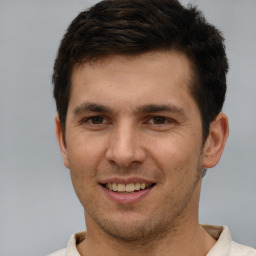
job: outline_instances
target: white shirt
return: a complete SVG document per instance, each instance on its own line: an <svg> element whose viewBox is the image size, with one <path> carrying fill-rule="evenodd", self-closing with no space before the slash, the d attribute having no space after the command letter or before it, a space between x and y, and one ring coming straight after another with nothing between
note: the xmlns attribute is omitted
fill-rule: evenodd
<svg viewBox="0 0 256 256"><path fill-rule="evenodd" d="M243 245L236 243L232 241L230 233L228 227L224 226L225 227L206 225L201 225L211 236L217 240L215 244L211 249L206 256L256 256L256 249ZM72 235L68 243L66 248L55 252L47 256L81 256L77 250L76 245L78 243L85 239L86 235L86 232L81 232Z"/></svg>

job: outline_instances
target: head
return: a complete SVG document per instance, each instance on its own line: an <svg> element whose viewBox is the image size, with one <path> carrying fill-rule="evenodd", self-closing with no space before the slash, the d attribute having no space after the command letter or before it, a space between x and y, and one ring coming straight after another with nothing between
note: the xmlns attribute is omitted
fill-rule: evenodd
<svg viewBox="0 0 256 256"><path fill-rule="evenodd" d="M53 79L55 87L54 91L58 112L56 119L57 135L65 166L70 169L71 177L77 195L84 207L88 234L107 234L126 241L139 241L148 238L166 237L170 230L177 231L177 227L182 228L185 233L198 221L198 205L203 168L209 168L216 165L222 153L228 133L227 117L220 112L224 100L226 87L225 76L227 69L227 63L222 38L219 32L205 21L200 12L191 7L187 9L174 0L107 0L99 3L87 11L81 13L72 23L62 41L55 64Z"/></svg>
<svg viewBox="0 0 256 256"><path fill-rule="evenodd" d="M226 74L228 69L228 65L223 42L223 38L220 32L206 21L201 12L195 7L190 6L186 9L177 0L147 0L143 1L137 0L105 0L85 11L80 13L72 22L62 40L55 63L53 77L54 91L54 95L61 124L62 130L65 131L66 116L69 103L71 83L71 77L74 66L78 63L85 63L113 55L125 55L130 56L139 55L148 52L166 52L174 50L185 54L190 61L193 69L193 78L189 87L190 92L199 108L202 122L202 141L205 142L209 132L209 125L221 111L224 102L226 89Z"/></svg>

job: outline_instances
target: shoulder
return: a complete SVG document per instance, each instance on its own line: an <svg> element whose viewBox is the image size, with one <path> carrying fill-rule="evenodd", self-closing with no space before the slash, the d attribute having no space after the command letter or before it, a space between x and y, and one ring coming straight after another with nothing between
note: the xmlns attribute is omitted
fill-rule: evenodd
<svg viewBox="0 0 256 256"><path fill-rule="evenodd" d="M67 247L64 249L62 249L48 255L46 256L80 256L79 251L78 253L76 245L81 242L86 238L86 232L84 231L82 232L76 233L71 236L67 244Z"/></svg>
<svg viewBox="0 0 256 256"><path fill-rule="evenodd" d="M256 249L253 248L248 246L242 245L232 241L231 244L230 251L230 255L235 256L256 256Z"/></svg>
<svg viewBox="0 0 256 256"><path fill-rule="evenodd" d="M232 240L230 232L227 226L221 226L203 225L202 227L217 241L213 247L211 249L207 255L208 256L256 256L256 249L253 248L245 245L239 244L233 241Z"/></svg>
<svg viewBox="0 0 256 256"><path fill-rule="evenodd" d="M55 252L48 255L46 256L65 256L66 252L66 249L63 249L59 250Z"/></svg>

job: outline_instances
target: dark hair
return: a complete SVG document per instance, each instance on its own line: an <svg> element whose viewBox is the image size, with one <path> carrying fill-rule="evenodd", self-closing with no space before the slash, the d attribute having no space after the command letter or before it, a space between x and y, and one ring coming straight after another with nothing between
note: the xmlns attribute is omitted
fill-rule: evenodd
<svg viewBox="0 0 256 256"><path fill-rule="evenodd" d="M190 60L194 69L193 83L190 87L191 93L197 104L200 110L202 120L203 142L208 136L210 123L214 120L221 110L224 102L226 90L226 75L228 68L228 64L225 52L224 40L220 31L206 21L202 13L195 7L190 5L186 8L181 5L177 0L104 0L87 10L80 13L73 21L69 27L61 42L55 63L53 76L54 92L57 108L62 128L65 131L66 116L69 102L72 69L75 63L79 63L104 57L113 54L120 54L127 55L140 54L151 51L162 51L177 50L185 54Z"/></svg>

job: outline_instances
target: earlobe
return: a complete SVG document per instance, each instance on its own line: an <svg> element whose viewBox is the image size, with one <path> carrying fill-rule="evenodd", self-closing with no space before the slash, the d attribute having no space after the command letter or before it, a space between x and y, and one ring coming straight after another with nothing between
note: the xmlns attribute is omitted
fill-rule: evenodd
<svg viewBox="0 0 256 256"><path fill-rule="evenodd" d="M64 164L68 169L69 167L69 162L67 153L67 149L66 145L65 136L61 127L61 125L60 120L58 115L55 116L55 117L56 135L58 143L62 156Z"/></svg>
<svg viewBox="0 0 256 256"><path fill-rule="evenodd" d="M210 168L215 166L219 161L223 152L225 145L229 132L228 118L227 117L224 113L220 113L212 123L210 124L209 135L206 142L205 143L204 148L204 152L203 167L206 168Z"/></svg>

